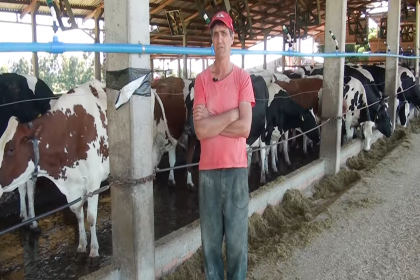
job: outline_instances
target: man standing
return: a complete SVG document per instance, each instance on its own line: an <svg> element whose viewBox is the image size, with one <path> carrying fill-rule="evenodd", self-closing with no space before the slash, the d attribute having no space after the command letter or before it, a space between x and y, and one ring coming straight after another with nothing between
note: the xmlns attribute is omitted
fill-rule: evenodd
<svg viewBox="0 0 420 280"><path fill-rule="evenodd" d="M249 197L247 163L246 139L250 132L252 117L252 108L255 104L254 92L249 74L243 69L233 64L230 60L231 47L234 41L234 30L232 20L228 13L222 11L215 14L210 24L211 33L215 54L215 62L196 77L194 89L194 110L193 115L196 134L201 144L201 152L199 166L199 207L202 242L204 257L204 267L207 280L224 280L224 266L222 256L222 249L223 235L225 235L227 259L227 280L242 280L246 279L248 251L248 207Z"/></svg>

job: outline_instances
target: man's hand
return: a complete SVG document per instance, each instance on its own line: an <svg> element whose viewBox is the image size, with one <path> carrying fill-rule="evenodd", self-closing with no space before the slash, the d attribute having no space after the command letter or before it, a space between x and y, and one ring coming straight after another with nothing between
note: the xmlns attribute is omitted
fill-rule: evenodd
<svg viewBox="0 0 420 280"><path fill-rule="evenodd" d="M198 120L212 116L212 115L204 105L197 105L193 110L193 118L194 120Z"/></svg>

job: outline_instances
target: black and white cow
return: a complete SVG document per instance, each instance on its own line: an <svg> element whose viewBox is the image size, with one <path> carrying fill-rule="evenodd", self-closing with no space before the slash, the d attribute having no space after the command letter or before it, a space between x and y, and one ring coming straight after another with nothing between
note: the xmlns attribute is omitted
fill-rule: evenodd
<svg viewBox="0 0 420 280"><path fill-rule="evenodd" d="M385 137L389 138L392 133L392 124L389 116L387 111L388 107L388 103L384 99L382 94L378 88L371 74L360 66L349 64L344 65L344 76L350 76L359 80L363 85L365 89L367 102L369 106L370 120L373 120L377 128Z"/></svg>
<svg viewBox="0 0 420 280"><path fill-rule="evenodd" d="M415 78L413 74L409 69L404 67L398 66L397 81L397 95L398 105L396 111L399 121L402 126L406 127L408 119L410 112L409 103L413 104L418 110L420 107L420 91L415 82ZM367 70L371 73L380 91L384 92L385 86L385 65L363 65L362 67Z"/></svg>
<svg viewBox="0 0 420 280"><path fill-rule="evenodd" d="M316 144L320 142L320 130L317 126L316 118L312 109L306 109L301 106L290 97L285 90L281 88L278 84L273 83L268 85L268 90L270 94L270 104L267 111L266 118L267 123L265 136L264 140L268 146L272 140L272 135L276 128L282 135L289 130L299 128L311 140ZM288 149L286 143L288 142L283 142L283 151L286 162L288 158Z"/></svg>
<svg viewBox="0 0 420 280"><path fill-rule="evenodd" d="M343 98L346 103L347 112L343 112L344 136L347 142L353 139L354 132L354 128L360 126L364 142L363 149L367 151L371 150L371 140L373 132L373 128L375 124L371 121L369 111L367 105L366 91L362 83L357 79L353 77L349 76L344 76L343 88Z"/></svg>
<svg viewBox="0 0 420 280"><path fill-rule="evenodd" d="M304 65L306 66L301 66L294 72L300 74L303 79L306 76L323 75L323 65Z"/></svg>
<svg viewBox="0 0 420 280"><path fill-rule="evenodd" d="M27 123L46 113L51 108L51 104L55 101L54 94L44 81L34 76L11 73L2 73L0 77L0 136L2 136L7 127L10 118L14 116L18 118L20 122ZM30 180L18 188L20 196L20 216L24 221L28 219L28 213L26 203L26 194L28 194L29 218L35 217L34 204L35 180ZM35 231L39 231L38 223L35 220L30 226L31 230Z"/></svg>

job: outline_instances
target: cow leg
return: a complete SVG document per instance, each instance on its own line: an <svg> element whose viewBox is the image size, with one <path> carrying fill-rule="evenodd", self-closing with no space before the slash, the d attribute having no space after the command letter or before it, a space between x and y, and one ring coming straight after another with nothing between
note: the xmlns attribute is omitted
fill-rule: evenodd
<svg viewBox="0 0 420 280"><path fill-rule="evenodd" d="M260 141L260 153L261 167L260 182L261 184L265 184L266 182L266 174L268 174L268 166L266 163L267 161L266 151L265 146L266 146L264 141Z"/></svg>
<svg viewBox="0 0 420 280"><path fill-rule="evenodd" d="M80 202L70 206L71 211L75 214L78 222L79 236L79 244L77 250L76 260L79 262L84 260L86 256L87 239L86 234L84 221L84 217L83 204ZM80 195L77 197L72 195L72 196L67 197L67 201L70 202L79 197L80 197Z"/></svg>
<svg viewBox="0 0 420 280"><path fill-rule="evenodd" d="M302 135L303 139L303 152L306 157L307 155L307 148L308 142L307 144L308 138L305 134Z"/></svg>
<svg viewBox="0 0 420 280"><path fill-rule="evenodd" d="M176 149L175 147L171 147L173 148L168 151L169 157L169 163L171 168L175 166L176 160ZM172 168L169 173L168 184L169 186L174 187L176 186L176 184L174 176L174 171Z"/></svg>
<svg viewBox="0 0 420 280"><path fill-rule="evenodd" d="M20 218L24 221L26 221L28 218L27 213L26 198L27 188L26 183L24 184L19 186L18 189L20 197Z"/></svg>
<svg viewBox="0 0 420 280"><path fill-rule="evenodd" d="M293 138L291 141L291 146L294 147L296 146L296 138ZM296 135L296 129L291 129L292 135L292 137L295 137Z"/></svg>
<svg viewBox="0 0 420 280"><path fill-rule="evenodd" d="M89 258L88 262L89 266L95 266L99 265L99 244L98 244L96 228L97 216L98 202L99 198L98 195L92 195L94 196L88 198L87 215L87 221L90 227L91 239L90 251ZM100 182L96 185L100 186ZM80 208L83 209L83 207Z"/></svg>
<svg viewBox="0 0 420 280"><path fill-rule="evenodd" d="M195 136L188 136L188 143L187 160L186 164L191 164L193 159L194 152L195 150L196 140ZM191 170L190 167L187 167L187 188L191 190L194 190L195 187L193 182L192 180L192 176L190 170Z"/></svg>
<svg viewBox="0 0 420 280"><path fill-rule="evenodd" d="M271 143L272 144L273 146L270 147L271 153L271 161L273 172L277 173L278 172L277 165L277 145L274 145L273 144L277 143L277 142L272 140Z"/></svg>
<svg viewBox="0 0 420 280"><path fill-rule="evenodd" d="M36 183L36 179L34 180L31 179L26 182L27 192L28 198L29 214L29 218L31 219L35 217L34 202L34 195ZM30 226L31 231L38 233L41 231L37 221L33 221L31 225Z"/></svg>
<svg viewBox="0 0 420 280"><path fill-rule="evenodd" d="M248 164L247 162L248 166L248 177L250 174L250 170L252 158L253 152L252 154L252 149L249 148L251 147L247 147L248 154L247 152Z"/></svg>
<svg viewBox="0 0 420 280"><path fill-rule="evenodd" d="M351 118L347 118L345 121L345 127L346 133L345 142L346 144L352 141L354 133L354 129L351 125L352 121Z"/></svg>
<svg viewBox="0 0 420 280"><path fill-rule="evenodd" d="M288 132L287 130L284 134L285 139L283 143L283 151L285 162L286 162L288 166L291 166L291 164L288 153Z"/></svg>

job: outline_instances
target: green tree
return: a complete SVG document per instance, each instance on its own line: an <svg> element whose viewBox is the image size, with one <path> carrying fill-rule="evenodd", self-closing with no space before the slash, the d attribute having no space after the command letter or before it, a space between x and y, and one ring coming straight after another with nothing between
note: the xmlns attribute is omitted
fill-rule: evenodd
<svg viewBox="0 0 420 280"><path fill-rule="evenodd" d="M87 53L81 58L74 56L67 57L66 55L52 54L43 55L39 57L39 77L56 93L64 92L76 86L84 83L94 78L94 58L89 54ZM12 72L22 74L33 74L33 70L30 61L22 58L17 62L13 62L3 66L0 69L1 72Z"/></svg>

